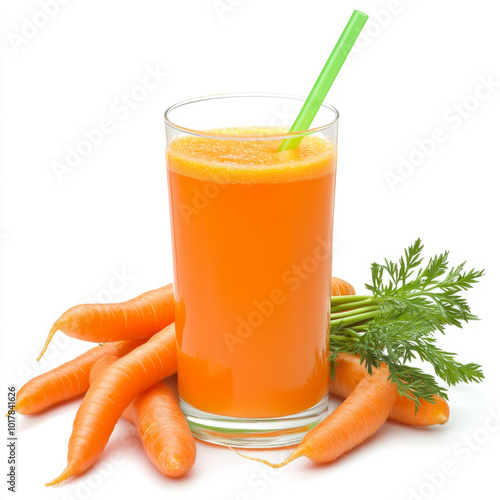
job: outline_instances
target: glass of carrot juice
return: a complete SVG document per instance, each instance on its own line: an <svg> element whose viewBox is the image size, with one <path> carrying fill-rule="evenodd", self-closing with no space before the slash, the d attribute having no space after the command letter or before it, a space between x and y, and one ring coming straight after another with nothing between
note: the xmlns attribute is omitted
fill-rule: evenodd
<svg viewBox="0 0 500 500"><path fill-rule="evenodd" d="M165 113L167 137L167 167L174 266L174 281L180 405L194 434L201 439L215 443L245 447L276 447L298 443L305 433L326 416L328 400L329 358L328 342L331 286L331 258L336 166L338 111L327 103L322 105L310 129L302 132L287 133L304 102L303 98L281 95L255 94L228 94L193 99L173 105ZM295 149L278 152L282 140L301 137L301 142Z"/></svg>

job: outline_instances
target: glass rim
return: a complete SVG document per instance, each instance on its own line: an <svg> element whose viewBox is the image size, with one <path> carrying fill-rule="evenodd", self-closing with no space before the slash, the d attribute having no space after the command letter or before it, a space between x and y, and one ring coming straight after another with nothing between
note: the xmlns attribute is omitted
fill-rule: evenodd
<svg viewBox="0 0 500 500"><path fill-rule="evenodd" d="M273 98L294 100L304 102L306 97L294 95L275 93L253 92L251 93L227 93L207 95L188 99L180 101L168 107L164 114L164 121L166 125L178 131L193 135L211 139L238 140L258 140L284 139L313 134L327 129L337 124L340 117L339 111L333 106L325 102L322 103L320 107L325 108L334 113L334 119L323 125L305 130L292 132L273 134L238 135L232 134L215 133L205 130L192 129L176 124L170 119L169 115L173 111L184 106L205 101L235 98Z"/></svg>

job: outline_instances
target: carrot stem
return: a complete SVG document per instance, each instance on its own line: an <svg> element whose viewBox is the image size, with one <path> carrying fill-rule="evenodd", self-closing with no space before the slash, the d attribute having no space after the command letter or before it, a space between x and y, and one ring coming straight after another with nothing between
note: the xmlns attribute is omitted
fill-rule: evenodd
<svg viewBox="0 0 500 500"><path fill-rule="evenodd" d="M331 299L331 304L332 306L338 304L345 304L359 301L364 300L370 299L374 296L368 295L344 295L340 296L332 296Z"/></svg>
<svg viewBox="0 0 500 500"><path fill-rule="evenodd" d="M355 342L357 339L353 337L331 335L330 337L332 340L332 341L336 340L340 340L350 342Z"/></svg>
<svg viewBox="0 0 500 500"><path fill-rule="evenodd" d="M352 326L348 329L356 333L363 331L365 327L363 326L365 325L356 325Z"/></svg>
<svg viewBox="0 0 500 500"><path fill-rule="evenodd" d="M339 311L340 312L347 310L355 309L361 307L368 305L373 304L373 300L370 298L371 299L362 300L355 302L351 302L347 304L334 306L331 308L331 312L334 313Z"/></svg>
<svg viewBox="0 0 500 500"><path fill-rule="evenodd" d="M358 309L346 311L339 312L331 314L330 313L330 318L331 320L348 317L355 316L359 314L360 314L373 311L378 311L379 307L375 305L373 306L363 307Z"/></svg>
<svg viewBox="0 0 500 500"><path fill-rule="evenodd" d="M343 318L337 319L330 321L330 326L336 326L340 324L344 326L348 326L353 325L362 321L372 319L376 317L380 314L380 311L374 311L372 312L368 312L347 318Z"/></svg>

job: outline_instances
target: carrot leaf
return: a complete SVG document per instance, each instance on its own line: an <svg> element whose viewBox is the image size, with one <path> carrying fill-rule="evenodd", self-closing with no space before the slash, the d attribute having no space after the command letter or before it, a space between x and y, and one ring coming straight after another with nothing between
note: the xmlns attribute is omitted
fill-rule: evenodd
<svg viewBox="0 0 500 500"><path fill-rule="evenodd" d="M437 394L446 398L446 389L440 381L450 386L463 382L480 382L484 377L481 367L474 363L463 364L456 360L456 354L442 350L437 345L436 333L444 334L449 326L463 327L463 323L479 319L472 312L462 293L470 289L485 272L473 270L465 271L465 263L449 268L448 251L433 257L425 264L422 256L423 244L418 238L415 243L406 249L403 256L396 262L385 259L383 264L373 263L371 267L372 283L364 285L374 295L359 297L359 302L352 296L335 298L331 313L330 348L332 362L340 351L359 355L369 372L382 363L386 364L390 373L390 378L397 386L399 393L414 401L417 408L420 400L433 402L432 395ZM416 359L433 367L435 375L426 374L422 369L409 364ZM334 362L331 369L334 376Z"/></svg>

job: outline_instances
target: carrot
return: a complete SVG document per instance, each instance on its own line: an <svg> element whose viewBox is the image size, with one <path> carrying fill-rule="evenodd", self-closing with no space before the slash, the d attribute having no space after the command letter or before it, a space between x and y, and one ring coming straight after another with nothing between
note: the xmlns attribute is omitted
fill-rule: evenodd
<svg viewBox="0 0 500 500"><path fill-rule="evenodd" d="M161 382L148 389L135 398L132 404L132 417L137 428L147 454L150 459L162 474L172 477L178 477L189 471L194 464L196 456L195 440L183 415L177 403L174 391L163 382Z"/></svg>
<svg viewBox="0 0 500 500"><path fill-rule="evenodd" d="M34 414L61 402L85 393L89 386L89 374L92 366L101 356L112 355L122 356L128 353L141 344L146 340L131 340L129 341L117 342L97 346L72 360L46 373L36 377L29 381L19 390L14 410L22 414Z"/></svg>
<svg viewBox="0 0 500 500"><path fill-rule="evenodd" d="M396 399L397 391L396 386L388 380L389 373L386 368L376 368L373 372L372 376L364 378L342 404L317 426L306 434L300 444L290 456L278 465L256 458L250 458L275 468L279 468L300 457L306 457L315 462L331 462L364 441L378 430L387 419Z"/></svg>
<svg viewBox="0 0 500 500"><path fill-rule="evenodd" d="M420 399L420 405L416 414L415 411L415 403L406 397L398 394L393 408L390 413L389 418L413 426L429 426L438 424L443 425L448 421L449 415L449 407L446 401L438 395L434 395L434 404ZM345 398L349 396L362 379L369 375L365 367L360 362L360 357L344 353L340 353L336 359L335 374L335 379L330 379L330 392L338 396Z"/></svg>
<svg viewBox="0 0 500 500"><path fill-rule="evenodd" d="M336 277L332 277L332 295L334 296L355 295L355 289L351 284L346 281Z"/></svg>
<svg viewBox="0 0 500 500"><path fill-rule="evenodd" d="M89 385L92 385L98 374L110 365L112 364L120 358L120 356L112 355L106 355L101 358L94 363L90 370L89 377ZM124 411L123 416L128 420L132 420L126 416Z"/></svg>
<svg viewBox="0 0 500 500"><path fill-rule="evenodd" d="M391 411L389 418L411 426L429 426L438 424L443 425L448 421L449 415L449 407L446 401L441 396L434 395L434 404L420 399L420 405L417 413L415 413L415 406L413 402L407 398L398 394L394 407ZM331 393L344 398L348 397L361 380L368 375L366 368L360 364L360 358L346 353L340 353L336 360L335 375L335 380L330 379L330 391ZM355 295L354 287L347 282L338 278L332 277L332 295L336 296L345 295Z"/></svg>
<svg viewBox="0 0 500 500"><path fill-rule="evenodd" d="M73 307L66 311L53 325L43 348L38 358L40 360L50 343L55 333L59 330L71 337L92 342L108 342L150 337L174 321L174 305L173 284L164 287L149 291L126 302L105 304L84 304Z"/></svg>
<svg viewBox="0 0 500 500"><path fill-rule="evenodd" d="M195 462L196 454L195 440L183 415L179 408L174 391L164 382L159 382L137 396L125 410L122 416L133 423L136 427L145 450L150 460L161 473L170 477L178 477L189 471ZM105 356L95 363L91 370L90 379L91 383L98 373L120 358L113 356Z"/></svg>
<svg viewBox="0 0 500 500"><path fill-rule="evenodd" d="M449 406L445 399L438 395L433 395L434 404L420 399L420 405L416 414L415 411L415 403L408 398L397 394L396 403L389 416L390 419L406 424L421 427L429 426L438 424L443 425L448 422L450 411Z"/></svg>
<svg viewBox="0 0 500 500"><path fill-rule="evenodd" d="M153 336L145 343L115 362L99 374L87 392L77 412L69 442L67 467L58 477L45 485L53 486L73 476L80 474L92 466L104 449L116 423L125 409L137 395L161 380L176 372L177 358L175 332L174 324L171 324Z"/></svg>

